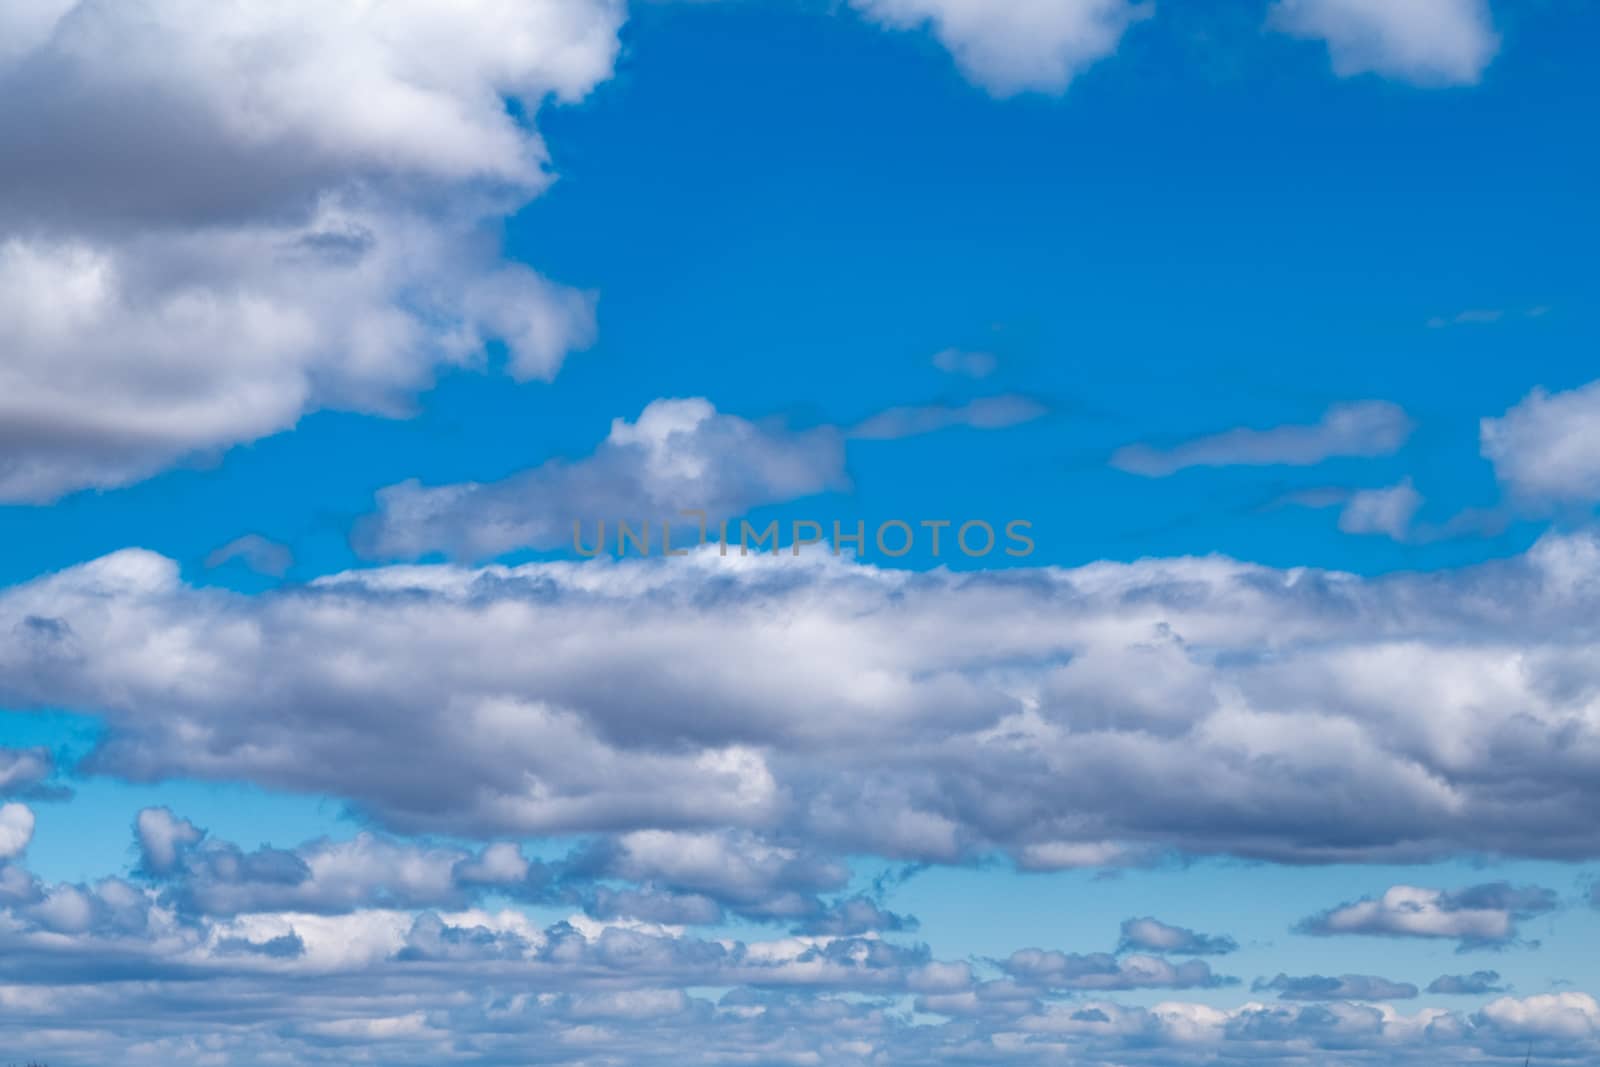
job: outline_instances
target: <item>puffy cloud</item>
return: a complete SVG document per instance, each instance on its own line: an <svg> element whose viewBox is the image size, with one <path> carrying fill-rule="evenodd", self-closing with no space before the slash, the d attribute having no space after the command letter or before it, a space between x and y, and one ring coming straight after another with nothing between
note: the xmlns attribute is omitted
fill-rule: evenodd
<svg viewBox="0 0 1600 1067"><path fill-rule="evenodd" d="M393 829L495 837L528 833L749 832L781 849L950 862L1002 849L1030 866L1125 862L1127 855L1167 849L1307 862L1418 859L1466 851L1576 859L1600 854L1600 835L1582 814L1597 802L1593 619L1600 590L1600 543L1576 534L1545 538L1525 556L1457 571L1369 578L1208 558L972 573L882 571L820 550L800 555L536 563L517 567L408 566L363 570L257 596L185 586L172 562L139 550L119 553L0 593L0 696L13 704L74 708L102 716L106 730L87 767L140 780L170 776L229 779L344 798Z"/></svg>
<svg viewBox="0 0 1600 1067"><path fill-rule="evenodd" d="M1506 883L1491 883L1452 891L1401 885L1389 888L1380 898L1369 898L1346 904L1307 919L1299 926L1301 932L1326 936L1348 934L1400 937L1456 939L1465 947L1506 943L1516 938L1516 921L1553 911L1558 903L1554 891L1538 887L1514 887Z"/></svg>
<svg viewBox="0 0 1600 1067"><path fill-rule="evenodd" d="M535 131L505 107L508 96L534 112L547 97L573 101L610 74L623 10L614 0L443 3L436 0L334 8L304 0L215 4L189 0L36 0L7 15L8 42L0 51L0 93L30 103L0 115L0 342L9 355L0 376L0 500L45 501L78 488L122 486L182 459L289 428L307 410L332 407L396 415L440 366L479 363L488 340L504 341L518 378L547 379L592 332L592 300L499 257L494 224L549 183L545 150Z"/></svg>
<svg viewBox="0 0 1600 1067"><path fill-rule="evenodd" d="M1130 949L1150 952L1192 955L1219 955L1237 951L1238 944L1231 936L1202 934L1186 928L1171 925L1150 917L1126 919L1122 924L1119 952Z"/></svg>
<svg viewBox="0 0 1600 1067"><path fill-rule="evenodd" d="M826 924L816 892L842 889L848 879L848 870L834 861L768 842L748 833L642 830L623 834L602 844L575 862L575 870L644 882L677 893L704 896L748 916L800 918L809 917Z"/></svg>
<svg viewBox="0 0 1600 1067"><path fill-rule="evenodd" d="M544 883L544 870L529 863L516 845L506 842L490 844L476 855L457 848L426 846L363 833L348 841L316 840L290 850L268 847L246 852L232 843L211 838L205 832L161 807L141 810L135 825L141 857L140 871L162 888L164 898L184 915L228 916L273 910L332 915L366 909L462 906L483 890L530 897L537 895Z"/></svg>
<svg viewBox="0 0 1600 1067"><path fill-rule="evenodd" d="M1276 991L1281 1000L1349 1000L1366 1001L1416 998L1418 994L1417 986L1407 983L1394 982L1380 977L1361 975L1347 975L1332 977L1316 975L1295 977L1279 974L1272 980L1254 982L1253 989L1259 991Z"/></svg>
<svg viewBox="0 0 1600 1067"><path fill-rule="evenodd" d="M799 932L816 936L853 937L876 932L905 932L917 929L919 923L915 917L898 914L885 909L876 901L863 895L857 895L833 902L823 912L808 919L800 928Z"/></svg>
<svg viewBox="0 0 1600 1067"><path fill-rule="evenodd" d="M705 540L719 540L719 525L757 507L851 487L845 468L846 439L896 439L951 428L1002 429L1040 416L1045 408L1019 395L978 398L962 405L901 407L884 410L849 429L826 425L795 431L774 419L755 422L719 411L705 398L656 399L634 420L614 419L609 433L592 454L576 461L553 460L495 482L423 486L413 479L378 491L378 513L360 522L353 540L358 550L371 557L413 558L435 552L468 559L488 558L521 548L623 552L624 539L638 555L678 553ZM737 541L739 529L730 525L725 536Z"/></svg>
<svg viewBox="0 0 1600 1067"><path fill-rule="evenodd" d="M1219 434L1197 438L1166 449L1139 443L1121 448L1111 457L1113 467L1146 477L1163 477L1196 466L1269 465L1311 466L1335 457L1373 457L1393 454L1407 441L1413 425L1400 407L1382 400L1332 406L1315 425L1289 425L1260 430L1242 427Z"/></svg>
<svg viewBox="0 0 1600 1067"><path fill-rule="evenodd" d="M1431 994L1454 995L1480 995L1506 992L1506 987L1501 984L1501 977L1498 972L1491 970L1481 970L1464 975L1441 975L1429 984L1426 991Z"/></svg>
<svg viewBox="0 0 1600 1067"><path fill-rule="evenodd" d="M177 869L182 851L189 846L196 844L204 838L205 832L186 819L179 818L167 808L145 808L138 813L135 823L136 837L141 859L141 871L156 877L167 875Z"/></svg>
<svg viewBox="0 0 1600 1067"><path fill-rule="evenodd" d="M1372 73L1425 86L1469 85L1477 83L1499 49L1500 39L1494 28L1487 0L1277 0L1270 17L1273 27L1295 36L1326 41L1335 73L1342 77Z"/></svg>
<svg viewBox="0 0 1600 1067"><path fill-rule="evenodd" d="M9 802L0 807L0 860L9 859L19 855L26 849L32 838L36 819L31 809L22 803Z"/></svg>
<svg viewBox="0 0 1600 1067"><path fill-rule="evenodd" d="M1500 417L1480 421L1481 452L1493 464L1497 478L1512 495L1527 505L1590 504L1600 500L1600 380L1566 392L1550 393L1538 388Z"/></svg>
<svg viewBox="0 0 1600 1067"><path fill-rule="evenodd" d="M589 548L599 523L617 537L617 522L626 521L636 530L648 521L655 532L651 551L663 553L661 522L674 525L674 551L695 544L701 532L698 518L679 515L685 509L699 509L713 525L757 506L847 487L842 438L832 426L794 432L776 424L760 424L719 412L704 398L654 400L632 423L619 418L594 454L576 462L552 461L497 482L424 487L412 480L379 491L379 512L357 532L356 545L372 556L413 557L436 551L479 559L523 547L548 549L573 545L577 523Z"/></svg>
<svg viewBox="0 0 1600 1067"><path fill-rule="evenodd" d="M875 936L799 936L762 940L707 939L651 923L573 918L541 925L519 910L364 907L336 913L265 911L226 917L181 914L163 905L159 893L111 877L91 885L41 884L27 877L27 891L0 901L0 1040L58 1062L117 1062L139 1067L227 1062L256 1067L274 1063L347 1064L353 1055L396 1065L516 1063L532 1046L593 1062L707 1065L760 1057L762 1062L884 1067L981 1062L1026 1067L1063 1062L1120 1062L1149 1067L1281 1063L1347 1059L1410 1065L1496 1060L1535 1042L1553 1059L1583 1062L1600 1050L1595 1002L1583 993L1495 1001L1470 1016L1431 1009L1406 1016L1384 1003L1244 1004L1231 1008L1169 1000L1143 1008L1103 999L1058 999L1069 990L1219 985L1197 960L1180 969L1148 957L1111 958L1027 949L1005 961L1006 978L981 982L968 962L935 960L925 947L892 944ZM1321 979L1309 995L1374 996L1381 979ZM510 850L484 850L471 864L503 878L515 872ZM919 1019L895 1006L907 997L940 1020ZM388 864L397 891L371 897L397 900L409 874ZM1308 980L1285 978L1272 986L1288 995Z"/></svg>
<svg viewBox="0 0 1600 1067"><path fill-rule="evenodd" d="M1485 1006L1476 1016L1480 1022L1507 1036L1518 1039L1533 1039L1580 1040L1592 1044L1600 1035L1600 1005L1589 993L1565 992L1532 996L1525 998L1502 997Z"/></svg>
<svg viewBox="0 0 1600 1067"><path fill-rule="evenodd" d="M873 21L896 28L911 29L927 25L967 77L1000 98L1027 91L1060 92L1081 72L1114 52L1128 27L1151 14L1151 5L1128 0L880 0L851 0L852 5Z"/></svg>

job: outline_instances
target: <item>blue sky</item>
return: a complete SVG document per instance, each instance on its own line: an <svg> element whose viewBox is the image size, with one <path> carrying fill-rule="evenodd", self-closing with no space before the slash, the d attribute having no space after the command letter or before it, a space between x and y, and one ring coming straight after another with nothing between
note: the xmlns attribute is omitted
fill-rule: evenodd
<svg viewBox="0 0 1600 1067"><path fill-rule="evenodd" d="M1600 1053L1596 602L1600 597L1600 384L1595 381L1594 37L1600 12L1574 0L1277 0L1228 4L975 0L286 4L25 0L0 21L0 573L1 1047L52 1063L757 1063L1289 1063L1588 1062ZM584 559L570 527L685 518L782 529L783 554ZM787 547L807 522L868 531L860 555ZM1001 548L967 557L949 541L965 521L991 523ZM875 550L872 531L898 520L917 534L904 557ZM1004 554L1009 521L1026 522L1032 553Z"/></svg>

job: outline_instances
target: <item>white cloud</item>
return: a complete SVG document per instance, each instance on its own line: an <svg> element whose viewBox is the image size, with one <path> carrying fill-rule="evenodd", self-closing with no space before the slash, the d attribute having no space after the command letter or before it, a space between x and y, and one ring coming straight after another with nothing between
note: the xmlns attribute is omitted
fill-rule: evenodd
<svg viewBox="0 0 1600 1067"><path fill-rule="evenodd" d="M138 550L121 553L0 593L0 696L13 703L91 710L107 724L89 769L137 778L245 779L276 788L341 796L393 828L488 836L529 833L744 830L807 852L861 851L940 862L1003 849L1028 866L1119 862L1161 848L1302 861L1409 859L1470 851L1576 858L1600 855L1600 836L1580 814L1595 803L1594 652L1587 623L1600 596L1600 547L1591 536L1548 537L1522 558L1450 572L1370 578L1205 558L969 574L884 571L818 550L796 557L719 557L715 548L678 559L541 563L515 567L406 566L358 571L258 597L184 585L174 563ZM1025 809L995 801L1024 793Z"/></svg>
<svg viewBox="0 0 1600 1067"><path fill-rule="evenodd" d="M139 812L135 822L136 833L143 868L153 875L163 875L175 869L182 849L198 843L205 834L187 819L181 819L165 808L146 808Z"/></svg>
<svg viewBox="0 0 1600 1067"><path fill-rule="evenodd" d="M379 513L357 530L356 542L365 553L381 557L415 557L438 549L459 557L484 558L524 546L548 549L573 545L578 523L586 547L593 548L600 522L614 545L619 521L638 531L647 520L655 531L651 551L663 552L661 522L672 523L674 551L698 543L699 518L680 514L685 510L704 511L708 525L732 518L753 507L847 487L842 436L833 426L794 432L775 422L758 423L719 412L704 398L653 400L632 423L619 417L593 455L574 462L554 460L494 483L465 483L426 488L413 480L379 490Z"/></svg>
<svg viewBox="0 0 1600 1067"><path fill-rule="evenodd" d="M1132 948L1155 952L1202 955L1231 953L1239 948L1233 938L1198 933L1190 929L1165 923L1152 917L1128 919L1122 925L1121 948Z"/></svg>
<svg viewBox="0 0 1600 1067"><path fill-rule="evenodd" d="M1565 392L1550 393L1538 388L1499 418L1484 418L1480 425L1481 452L1494 466L1496 476L1513 496L1530 505L1600 502L1600 380Z"/></svg>
<svg viewBox="0 0 1600 1067"><path fill-rule="evenodd" d="M1335 457L1374 457L1392 454L1406 442L1412 429L1412 422L1399 406L1383 401L1367 401L1332 406L1316 424L1279 426L1263 430L1240 428L1187 441L1166 449L1139 443L1119 449L1110 460L1117 469L1148 477L1164 477L1188 468L1242 465L1277 465L1310 466Z"/></svg>
<svg viewBox="0 0 1600 1067"><path fill-rule="evenodd" d="M1269 20L1276 29L1300 37L1326 41L1335 73L1342 77L1373 73L1426 86L1468 85L1477 83L1499 49L1500 39L1494 28L1487 0L1277 0Z"/></svg>
<svg viewBox="0 0 1600 1067"><path fill-rule="evenodd" d="M1027 91L1060 92L1087 67L1114 53L1127 28L1150 14L1151 4L1123 0L849 0L864 16L887 26L908 29L928 25L968 78L997 96L1004 97Z"/></svg>
<svg viewBox="0 0 1600 1067"><path fill-rule="evenodd" d="M1339 530L1355 534L1382 534L1396 540L1404 540L1409 533L1412 520L1422 503L1422 498L1408 479L1388 488L1360 490L1353 493L1345 504L1339 519Z"/></svg>
<svg viewBox="0 0 1600 1067"><path fill-rule="evenodd" d="M1592 995L1578 991L1529 996L1525 998L1502 997L1485 1006L1478 1017L1488 1025L1514 1038L1594 1039L1600 1036L1600 1005Z"/></svg>
<svg viewBox="0 0 1600 1067"><path fill-rule="evenodd" d="M0 860L12 858L22 853L31 841L35 824L35 818L31 809L24 804L12 802L0 806Z"/></svg>
<svg viewBox="0 0 1600 1067"><path fill-rule="evenodd" d="M1300 928L1305 932L1327 936L1346 934L1399 937L1455 939L1468 946L1510 942L1516 935L1516 920L1551 911L1557 906L1553 892L1535 887L1518 888L1502 883L1492 883L1454 892L1406 885L1393 886L1377 899L1365 899L1335 908L1305 921Z"/></svg>
<svg viewBox="0 0 1600 1067"><path fill-rule="evenodd" d="M399 414L441 366L475 364L489 338L506 342L514 376L547 379L592 333L592 299L499 258L493 225L549 182L543 143L503 105L512 96L534 111L545 97L574 100L610 73L622 11L612 0L324 5L305 0L219 4L187 0L29 4L6 16L17 34L0 53L0 94L32 102L0 114L0 343L9 355L0 373L0 500L45 501L77 488L124 485L178 461L288 428L305 412L324 407Z"/></svg>

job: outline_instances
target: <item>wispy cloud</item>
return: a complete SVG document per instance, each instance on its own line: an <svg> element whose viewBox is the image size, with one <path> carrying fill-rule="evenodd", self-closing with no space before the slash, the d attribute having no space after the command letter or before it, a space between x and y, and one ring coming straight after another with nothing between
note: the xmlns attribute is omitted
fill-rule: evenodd
<svg viewBox="0 0 1600 1067"><path fill-rule="evenodd" d="M1017 395L1000 395L978 398L961 404L894 407L877 413L847 430L848 437L859 439L901 439L951 428L1002 429L1037 419L1046 413L1045 405L1031 398Z"/></svg>
<svg viewBox="0 0 1600 1067"><path fill-rule="evenodd" d="M1146 444L1133 444L1117 450L1110 461L1115 468L1147 477L1164 477L1192 467L1259 466L1273 465L1310 466L1335 457L1374 457L1392 454L1405 444L1414 424L1401 408L1389 402L1375 400L1333 406L1316 424L1279 426L1266 429L1239 428L1162 448Z"/></svg>

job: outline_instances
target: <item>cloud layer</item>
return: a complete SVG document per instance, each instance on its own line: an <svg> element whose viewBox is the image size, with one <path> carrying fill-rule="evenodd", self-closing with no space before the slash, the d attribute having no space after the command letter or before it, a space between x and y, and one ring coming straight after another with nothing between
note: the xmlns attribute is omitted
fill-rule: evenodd
<svg viewBox="0 0 1600 1067"><path fill-rule="evenodd" d="M44 882L11 856L0 867L0 1042L58 1063L229 1064L523 1064L532 1046L558 1061L709 1065L733 1061L843 1065L1119 1063L1158 1065L1296 1064L1351 1056L1382 1063L1513 1062L1531 1046L1546 1060L1580 1062L1600 1052L1600 1005L1581 992L1499 997L1473 1010L1399 1012L1386 1002L1418 995L1412 983L1367 975L1260 978L1253 988L1277 995L1271 1004L1229 995L1239 982L1202 962L1122 949L1115 953L1025 947L995 961L944 960L891 924L864 930L714 937L670 923L597 915L590 906L541 922L503 900L560 906L558 889L582 903L602 883L641 893L660 877L722 893L764 893L776 882L835 887L839 872L795 868L796 856L738 840L625 843L599 864L581 849L554 867L530 863L507 841L473 851L366 835L247 853L166 809L145 809L137 818L138 869L88 883ZM1436 979L1440 993L1487 996L1498 992L1493 971ZM873 902L838 896L825 913L883 914ZM1183 990L1219 990L1228 1008L1183 1000ZM1166 996L1147 1007L1118 1001L1138 991ZM1168 943L1175 928L1157 923L1142 933Z"/></svg>
<svg viewBox="0 0 1600 1067"><path fill-rule="evenodd" d="M1592 714L1600 541L1550 535L1524 557L1455 571L1372 579L1203 558L971 574L895 572L855 563L819 547L797 557L720 557L713 546L684 558L487 567L413 566L359 571L256 597L184 585L173 562L143 551L124 552L0 593L0 697L14 705L76 708L103 717L108 732L86 766L139 781L170 776L240 780L347 799L392 828L474 834L734 828L904 859L950 861L1001 850L1029 868L1129 863L1168 849L1303 862L1419 859L1468 851L1578 859L1600 855L1600 835L1582 814L1595 804L1600 731Z"/></svg>

